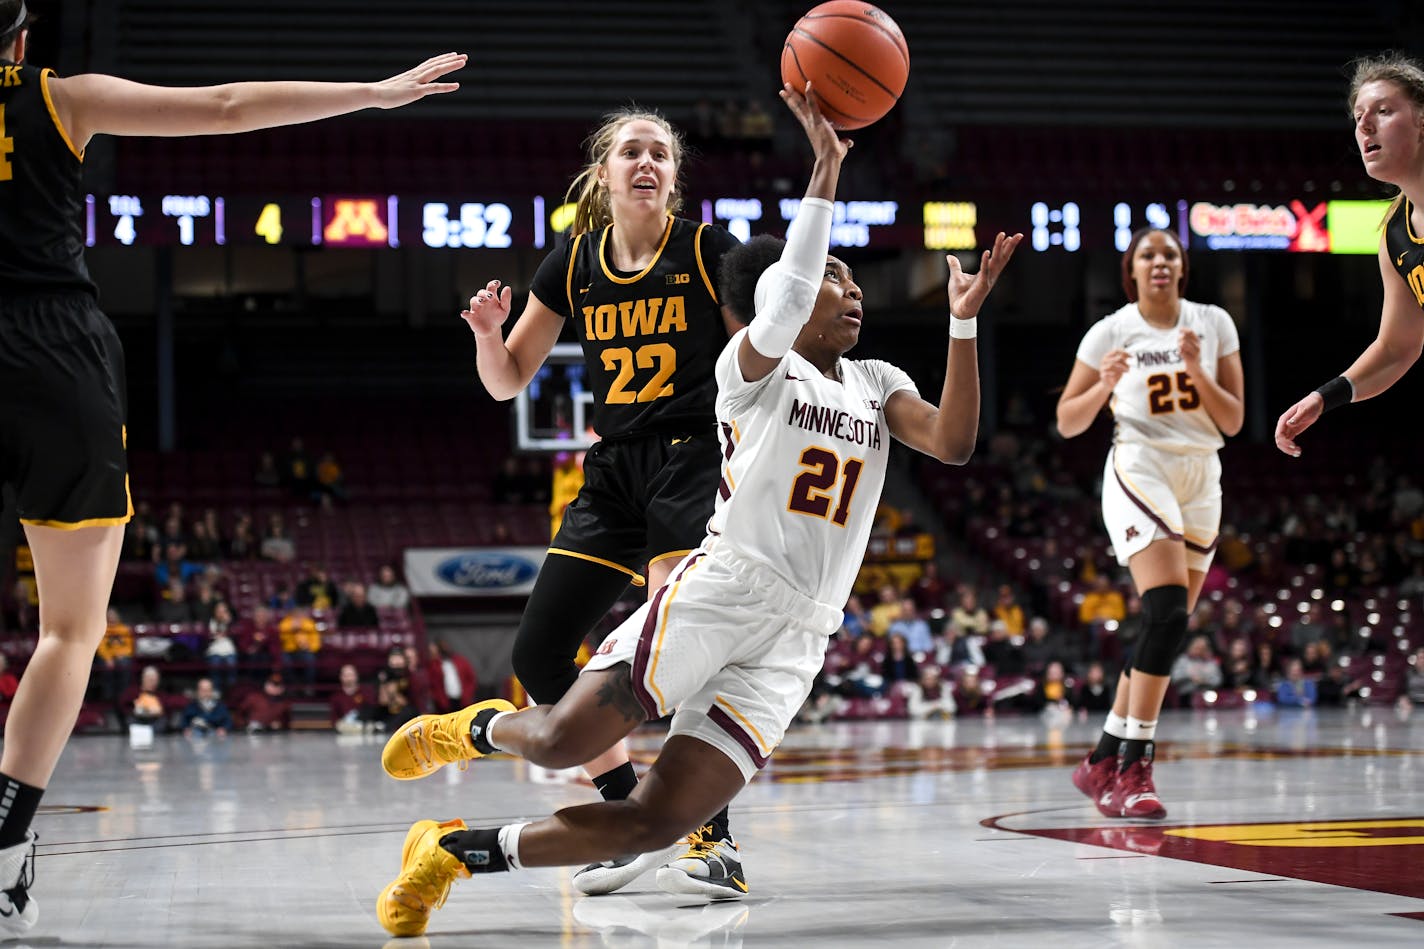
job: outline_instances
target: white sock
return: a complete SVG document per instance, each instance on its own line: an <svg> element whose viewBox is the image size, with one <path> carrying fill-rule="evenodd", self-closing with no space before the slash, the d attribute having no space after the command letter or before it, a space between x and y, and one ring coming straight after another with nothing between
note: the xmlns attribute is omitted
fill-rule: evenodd
<svg viewBox="0 0 1424 949"><path fill-rule="evenodd" d="M515 713L508 711L504 711L498 713L491 718L485 730L485 741L493 748L497 751L505 751L494 739L494 728L497 722L504 717Z"/></svg>
<svg viewBox="0 0 1424 949"><path fill-rule="evenodd" d="M1118 715L1110 711L1106 719L1103 730L1108 735L1121 739L1128 737L1128 719Z"/></svg>
<svg viewBox="0 0 1424 949"><path fill-rule="evenodd" d="M498 841L510 870L519 870L524 868L519 858L519 839L522 831L528 824L528 822L505 825L499 829Z"/></svg>
<svg viewBox="0 0 1424 949"><path fill-rule="evenodd" d="M1145 721L1129 716L1126 720L1126 733L1123 737L1128 740L1138 740L1143 741L1152 740L1155 736L1156 720Z"/></svg>

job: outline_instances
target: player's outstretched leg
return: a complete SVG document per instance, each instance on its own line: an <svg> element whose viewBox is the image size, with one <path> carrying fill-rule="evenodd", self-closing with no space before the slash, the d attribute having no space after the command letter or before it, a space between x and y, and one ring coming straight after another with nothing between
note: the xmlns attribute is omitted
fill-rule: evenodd
<svg viewBox="0 0 1424 949"><path fill-rule="evenodd" d="M502 699L492 699L469 706L459 711L442 715L424 715L416 717L398 729L388 740L383 750L382 765L387 774L399 780L415 780L434 773L447 764L458 762L463 769L469 761L483 756L474 743L471 730L477 716L484 711L513 712L516 707Z"/></svg>

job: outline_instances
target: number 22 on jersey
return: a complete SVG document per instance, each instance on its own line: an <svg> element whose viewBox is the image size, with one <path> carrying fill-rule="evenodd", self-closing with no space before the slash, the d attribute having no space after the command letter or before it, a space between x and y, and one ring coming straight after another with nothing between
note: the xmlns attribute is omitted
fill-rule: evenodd
<svg viewBox="0 0 1424 949"><path fill-rule="evenodd" d="M809 447L802 452L799 462L803 469L794 480L788 505L790 511L820 518L829 518L836 526L845 527L849 516L851 503L864 462L857 458L848 459L842 464L838 455L833 450L817 447ZM832 513L833 488L840 481L839 498Z"/></svg>

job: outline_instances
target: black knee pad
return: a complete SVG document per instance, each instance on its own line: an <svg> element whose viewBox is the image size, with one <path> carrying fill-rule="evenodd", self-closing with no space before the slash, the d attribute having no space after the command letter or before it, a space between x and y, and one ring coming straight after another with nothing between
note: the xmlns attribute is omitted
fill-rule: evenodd
<svg viewBox="0 0 1424 949"><path fill-rule="evenodd" d="M1142 631L1136 643L1134 669L1150 675L1167 676L1185 638L1188 618L1187 603L1188 596L1186 586L1168 585L1151 589L1142 594Z"/></svg>
<svg viewBox="0 0 1424 949"><path fill-rule="evenodd" d="M580 672L573 661L586 635L614 604L630 581L626 573L580 558L553 554L546 557L530 596L515 637L512 658L514 672L529 695L540 705L556 703L572 686Z"/></svg>

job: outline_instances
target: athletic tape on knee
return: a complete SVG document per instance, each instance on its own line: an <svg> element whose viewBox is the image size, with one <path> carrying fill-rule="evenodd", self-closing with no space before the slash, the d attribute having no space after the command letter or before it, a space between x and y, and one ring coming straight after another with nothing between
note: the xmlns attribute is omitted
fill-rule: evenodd
<svg viewBox="0 0 1424 949"><path fill-rule="evenodd" d="M1168 585L1151 589L1142 594L1142 631L1136 646L1134 669L1150 675L1167 676L1184 640L1187 629L1187 590L1185 586Z"/></svg>
<svg viewBox="0 0 1424 949"><path fill-rule="evenodd" d="M755 315L748 330L748 336L753 347L764 356L778 360L789 351L801 329L809 319L818 295L827 252L834 206L823 198L804 198L788 231L788 239L780 260L765 270L758 280L754 293Z"/></svg>

